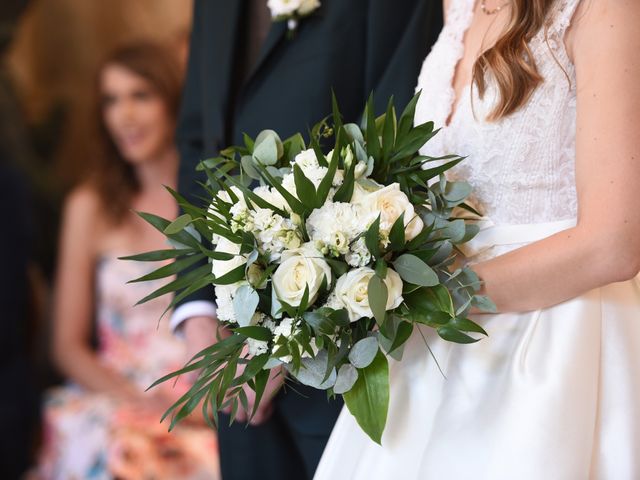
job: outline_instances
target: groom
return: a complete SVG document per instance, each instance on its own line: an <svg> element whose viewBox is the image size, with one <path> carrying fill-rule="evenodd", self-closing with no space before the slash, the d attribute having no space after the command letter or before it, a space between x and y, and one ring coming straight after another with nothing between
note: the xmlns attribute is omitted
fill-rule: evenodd
<svg viewBox="0 0 640 480"><path fill-rule="evenodd" d="M346 121L357 121L370 92L375 91L376 113L382 113L390 96L394 95L396 106L404 106L412 96L421 64L440 31L442 19L441 2L432 0L288 0L309 6L311 13L298 21L294 31L288 32L288 21L272 22L270 9L284 6L284 0L195 0L190 56L177 137L181 158L179 191L193 202L201 192L196 181L203 181L194 170L200 160L214 156L224 147L242 143L242 133L255 137L264 128L274 129L283 139L297 132L304 132L331 111L331 88L335 93ZM218 432L223 480L298 480L312 477L341 407L338 401L327 401L325 392L297 385L294 392L280 390L280 379L272 379L267 388L272 397L271 402L264 402L250 426L239 422L229 427L229 418L222 413ZM193 354L215 341L216 320L213 288L205 288L193 295L176 308L171 320L173 327L183 331Z"/></svg>

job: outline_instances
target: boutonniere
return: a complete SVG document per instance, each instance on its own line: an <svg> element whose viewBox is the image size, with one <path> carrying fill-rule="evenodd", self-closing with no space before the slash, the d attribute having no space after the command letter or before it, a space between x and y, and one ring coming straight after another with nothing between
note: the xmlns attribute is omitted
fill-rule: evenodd
<svg viewBox="0 0 640 480"><path fill-rule="evenodd" d="M301 19L310 15L320 7L320 0L268 0L267 4L273 21L286 21L289 35L292 35L296 30Z"/></svg>

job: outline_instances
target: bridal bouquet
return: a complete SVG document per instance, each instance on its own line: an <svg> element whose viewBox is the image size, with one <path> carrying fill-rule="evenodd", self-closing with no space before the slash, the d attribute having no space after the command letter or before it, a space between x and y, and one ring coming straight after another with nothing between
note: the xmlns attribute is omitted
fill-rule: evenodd
<svg viewBox="0 0 640 480"><path fill-rule="evenodd" d="M456 268L457 247L477 234L478 227L454 216L454 209L465 208L470 189L467 183L446 181L443 173L464 159L454 156L435 158L419 155L418 150L437 133L431 122L413 126L416 95L398 119L391 100L385 114L375 119L370 99L361 124L344 124L334 98L332 117L312 128L308 146L300 133L282 141L275 131L265 130L254 140L245 135L244 146L227 148L218 158L203 161L198 168L207 172L207 206L199 208L172 191L185 213L173 222L148 214L140 214L168 237L174 248L128 257L135 260L149 261L173 258L177 260L135 281L142 281L172 276L184 269L188 271L140 302L176 291L172 305L205 285L214 284L218 318L230 334L197 355L182 369L157 381L154 385L191 371L200 372L191 389L168 410L173 425L200 406L206 418L216 423L218 410L231 406L232 418L240 405L247 409L246 385L255 391L257 408L272 368L284 366L288 379L326 391L331 395L342 395L347 406L365 432L379 444L385 425L389 401L388 356L400 359L403 347L417 324L433 327L444 340L470 344L486 332L466 316L472 306L490 311L492 303L477 293L481 282L469 268ZM193 269L189 268L205 256L209 264Z"/></svg>

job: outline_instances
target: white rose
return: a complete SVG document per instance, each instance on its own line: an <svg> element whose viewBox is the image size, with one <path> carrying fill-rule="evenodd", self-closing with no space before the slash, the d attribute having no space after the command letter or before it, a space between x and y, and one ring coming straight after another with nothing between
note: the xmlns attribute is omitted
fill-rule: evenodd
<svg viewBox="0 0 640 480"><path fill-rule="evenodd" d="M235 255L231 260L211 260L212 273L218 278L222 276L243 264L246 263L246 259L240 254L241 245L232 242L224 237L220 237L215 248L215 252L221 252Z"/></svg>
<svg viewBox="0 0 640 480"><path fill-rule="evenodd" d="M309 304L313 303L316 299L324 278L326 278L327 284L331 284L332 276L331 269L320 252L309 242L296 249L284 251L281 258L281 263L272 277L274 290L280 300L292 306L299 306L307 286L309 290Z"/></svg>
<svg viewBox="0 0 640 480"><path fill-rule="evenodd" d="M411 240L417 236L423 229L423 222L415 212L414 207L409 200L405 193L401 191L398 183L394 183L381 189L360 197L357 201L370 216L368 220L373 221L380 214L380 229L388 233L391 228L397 219L404 213L405 237L407 240Z"/></svg>
<svg viewBox="0 0 640 480"><path fill-rule="evenodd" d="M364 317L374 317L369 304L368 291L368 285L371 278L376 273L373 269L365 267L349 271L338 279L335 289L335 294L344 307L347 311L352 322ZM386 306L386 310L392 310L398 307L403 301L402 292L403 286L401 278L395 271L388 269L386 277L384 280L388 290L388 296Z"/></svg>
<svg viewBox="0 0 640 480"><path fill-rule="evenodd" d="M354 182L354 188L351 200L351 203L359 203L367 196L371 193L377 191L382 188L382 186L376 187L370 187L368 188L364 186L359 182Z"/></svg>

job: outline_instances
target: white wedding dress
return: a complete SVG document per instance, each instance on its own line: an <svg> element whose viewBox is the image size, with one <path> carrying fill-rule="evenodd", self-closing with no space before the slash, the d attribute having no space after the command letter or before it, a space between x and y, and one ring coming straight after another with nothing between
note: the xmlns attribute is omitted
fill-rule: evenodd
<svg viewBox="0 0 640 480"><path fill-rule="evenodd" d="M445 375L441 374L418 331L413 333L400 363L390 360L391 398L387 426L380 446L371 441L360 429L346 408L341 413L316 474L315 480L423 479L428 480L640 480L640 282L634 280L601 287L551 308L530 312L478 316L490 336L473 345L459 345L442 341L428 328L421 329ZM563 37L580 0L559 0L545 31L541 32L529 43L538 67L545 80L522 109L494 124L483 121L496 96L491 88L482 100L467 86L454 110L453 77L456 66L463 54L463 36L472 19L475 0L452 0L444 30L424 64L417 87L423 91L416 113L416 124L431 120L443 127L453 110L451 121L423 150L430 155L453 153L469 156L449 176L469 181L474 188L476 203L487 217L485 228L469 248L473 262L489 258L576 225L577 203L575 185L576 90L575 70L565 50Z"/></svg>

